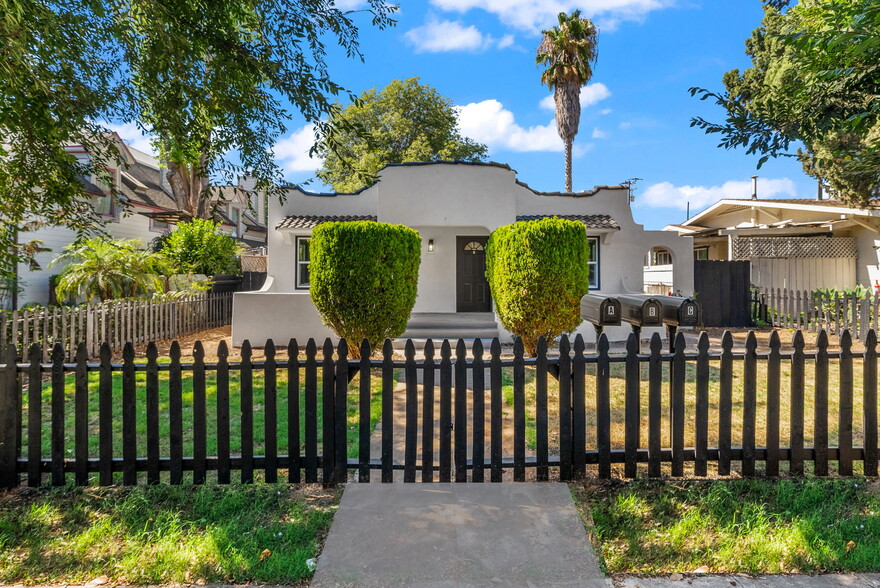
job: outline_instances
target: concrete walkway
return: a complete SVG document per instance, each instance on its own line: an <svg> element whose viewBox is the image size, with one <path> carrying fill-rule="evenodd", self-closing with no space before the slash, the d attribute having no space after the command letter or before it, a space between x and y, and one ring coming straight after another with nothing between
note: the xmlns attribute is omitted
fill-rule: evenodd
<svg viewBox="0 0 880 588"><path fill-rule="evenodd" d="M608 581L615 588L741 588L815 588L838 587L880 588L880 574L829 574L812 576L808 575L773 575L755 576L733 575L708 575L700 576L675 574L668 577L652 578L642 578L631 576L619 576Z"/></svg>
<svg viewBox="0 0 880 588"><path fill-rule="evenodd" d="M606 587L607 583L598 566L582 523L566 484L486 484L349 484L346 488L318 564L311 586L324 588L345 586L388 587L407 586L440 588L490 586L532 587L559 586Z"/></svg>

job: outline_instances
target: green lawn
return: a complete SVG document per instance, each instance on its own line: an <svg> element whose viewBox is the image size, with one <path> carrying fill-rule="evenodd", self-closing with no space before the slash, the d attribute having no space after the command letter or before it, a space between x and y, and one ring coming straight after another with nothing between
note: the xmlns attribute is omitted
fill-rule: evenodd
<svg viewBox="0 0 880 588"><path fill-rule="evenodd" d="M339 491L327 491L315 486L290 487L285 485L164 486L90 489L46 489L0 495L0 583L15 584L60 583L82 583L106 575L111 583L135 584L194 583L201 580L210 583L241 583L298 584L312 576L307 560L316 558L339 500Z"/></svg>
<svg viewBox="0 0 880 588"><path fill-rule="evenodd" d="M573 493L583 514L589 506L602 558L609 573L663 574L673 572L690 572L704 566L709 572L754 573L880 572L880 485L876 480L852 479L669 481L647 481L599 484L572 484Z"/></svg>

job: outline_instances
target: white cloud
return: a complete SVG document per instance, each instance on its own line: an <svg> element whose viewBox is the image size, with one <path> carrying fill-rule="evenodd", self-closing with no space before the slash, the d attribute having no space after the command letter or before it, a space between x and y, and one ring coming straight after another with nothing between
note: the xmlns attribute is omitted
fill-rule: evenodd
<svg viewBox="0 0 880 588"><path fill-rule="evenodd" d="M691 210L699 210L719 200L726 198L740 199L752 197L751 179L742 181L728 181L719 186L675 186L669 182L663 182L652 185L646 188L639 199L643 204L652 207L674 208L684 210L690 205ZM763 199L778 197L795 197L796 189L794 184L788 177L780 179L759 179L758 185L759 197Z"/></svg>
<svg viewBox="0 0 880 588"><path fill-rule="evenodd" d="M603 115L607 115L613 112L614 111L610 108L607 108L600 110L598 114Z"/></svg>
<svg viewBox="0 0 880 588"><path fill-rule="evenodd" d="M431 0L433 5L443 10L463 13L473 9L480 9L496 15L503 24L534 33L555 25L560 12L570 13L574 9L581 9L583 16L596 20L607 30L612 29L621 21L630 20L641 20L650 12L674 5L677 0L592 0L588 2L573 0Z"/></svg>
<svg viewBox="0 0 880 588"><path fill-rule="evenodd" d="M592 132L592 138L597 139L603 139L608 137L608 133L598 128L594 128Z"/></svg>
<svg viewBox="0 0 880 588"><path fill-rule="evenodd" d="M494 148L521 152L544 151L563 151L563 144L557 133L555 121L551 120L547 125L539 125L525 128L516 123L513 113L496 100L491 99L477 103L473 103L459 107L459 124L463 135Z"/></svg>
<svg viewBox="0 0 880 588"><path fill-rule="evenodd" d="M107 129L118 134L126 144L133 148L156 157L158 154L151 142L152 136L144 134L134 123L116 124L110 123L105 125Z"/></svg>
<svg viewBox="0 0 880 588"><path fill-rule="evenodd" d="M582 108L586 108L599 102L611 96L610 90L603 83L594 83L581 88L579 99ZM555 104L553 95L552 94L542 99L539 107L550 110L555 110Z"/></svg>
<svg viewBox="0 0 880 588"><path fill-rule="evenodd" d="M318 157L309 157L309 151L314 143L314 127L311 123L307 125L278 141L274 148L275 158L286 172L313 172L323 165L323 161Z"/></svg>
<svg viewBox="0 0 880 588"><path fill-rule="evenodd" d="M632 128L633 125L632 122L627 121L623 121L619 123L619 128L625 130Z"/></svg>
<svg viewBox="0 0 880 588"><path fill-rule="evenodd" d="M425 52L432 53L454 51L482 51L495 47L502 49L512 46L514 42L514 36L509 34L497 39L488 34L483 34L473 25L465 26L459 21L444 20L440 21L430 16L425 24L407 31L404 36L415 48L418 53Z"/></svg>

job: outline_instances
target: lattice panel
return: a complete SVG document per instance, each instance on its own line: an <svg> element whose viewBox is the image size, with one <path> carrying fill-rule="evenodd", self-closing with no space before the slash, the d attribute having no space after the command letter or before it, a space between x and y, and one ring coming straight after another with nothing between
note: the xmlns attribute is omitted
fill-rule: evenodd
<svg viewBox="0 0 880 588"><path fill-rule="evenodd" d="M249 272L258 272L265 273L267 270L267 257L258 255L243 255L240 257L241 263L242 271Z"/></svg>
<svg viewBox="0 0 880 588"><path fill-rule="evenodd" d="M853 258L857 257L856 243L854 238L788 237L733 237L733 259L779 258Z"/></svg>

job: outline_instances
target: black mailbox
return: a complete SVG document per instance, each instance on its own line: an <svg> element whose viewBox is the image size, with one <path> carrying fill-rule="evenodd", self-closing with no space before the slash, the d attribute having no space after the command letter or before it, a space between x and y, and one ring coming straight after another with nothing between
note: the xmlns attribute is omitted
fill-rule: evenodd
<svg viewBox="0 0 880 588"><path fill-rule="evenodd" d="M611 326L616 326L621 324L621 304L615 297L607 297L595 294L586 294L581 298L580 307L580 314L582 319L587 321L598 327Z"/></svg>
<svg viewBox="0 0 880 588"><path fill-rule="evenodd" d="M621 318L626 322L638 327L649 326L663 326L663 306L657 298L629 295L624 296L617 296L621 306Z"/></svg>
<svg viewBox="0 0 880 588"><path fill-rule="evenodd" d="M702 311L700 303L694 299L688 298L668 296L658 298L663 308L663 322L669 325L694 327L701 324L701 319Z"/></svg>

